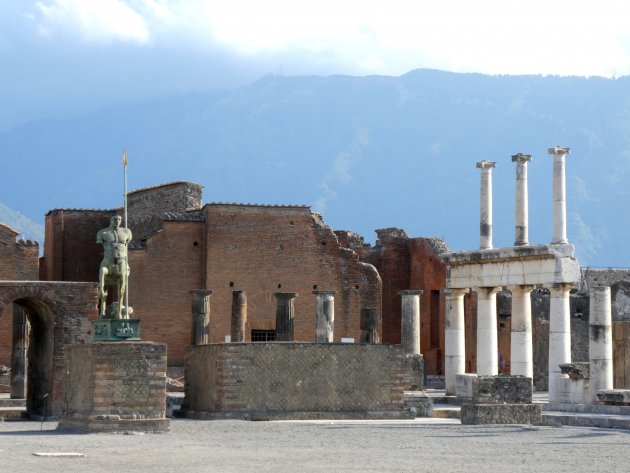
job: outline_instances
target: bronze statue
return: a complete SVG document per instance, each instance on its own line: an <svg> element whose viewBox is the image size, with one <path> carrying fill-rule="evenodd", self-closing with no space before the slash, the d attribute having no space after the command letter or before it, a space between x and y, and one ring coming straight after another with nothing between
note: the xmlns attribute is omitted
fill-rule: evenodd
<svg viewBox="0 0 630 473"><path fill-rule="evenodd" d="M99 318L106 318L106 301L107 295L106 286L113 285L117 286L117 301L113 303L110 318L121 319L128 319L131 311L127 306L123 312L123 305L129 273L128 258L128 245L132 238L132 232L128 229L120 226L123 218L119 216L112 216L109 227L100 230L97 234L96 241L104 247L104 257L101 263L99 273L99 286L98 295L100 299L100 311Z"/></svg>

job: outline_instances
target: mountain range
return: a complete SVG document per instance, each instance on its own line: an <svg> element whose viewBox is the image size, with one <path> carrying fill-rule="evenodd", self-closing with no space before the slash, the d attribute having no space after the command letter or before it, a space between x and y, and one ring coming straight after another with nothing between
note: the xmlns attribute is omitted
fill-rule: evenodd
<svg viewBox="0 0 630 473"><path fill-rule="evenodd" d="M113 208L123 203L122 151L127 148L129 190L176 180L192 180L205 186L204 201L310 205L335 229L353 230L373 242L375 228L401 227L411 236L438 236L454 251L479 248L479 173L474 164L482 160L497 161L494 177L494 247L509 246L514 242L514 195L515 167L510 157L520 151L534 156L529 166L530 243L547 243L551 237L551 159L546 149L558 145L572 148L566 162L568 235L583 266L630 267L627 239L630 232L630 76L615 79L547 76L493 76L420 69L398 77L309 76L305 77L268 76L236 89L166 97L102 109L75 118L31 122L0 134L0 202L41 226L45 212L54 208Z"/></svg>

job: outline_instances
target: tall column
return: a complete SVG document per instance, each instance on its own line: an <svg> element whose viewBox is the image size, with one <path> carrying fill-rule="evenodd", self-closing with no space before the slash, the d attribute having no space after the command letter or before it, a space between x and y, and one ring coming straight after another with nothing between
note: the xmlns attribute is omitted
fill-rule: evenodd
<svg viewBox="0 0 630 473"><path fill-rule="evenodd" d="M469 289L446 289L442 291L445 295L446 303L445 338L445 389L447 395L454 395L456 390L456 374L465 373L465 329L464 306L464 297L466 293L469 293Z"/></svg>
<svg viewBox="0 0 630 473"><path fill-rule="evenodd" d="M613 389L612 330L611 299L611 287L595 287L590 290L589 348L590 370L590 389L591 403L598 402L597 391Z"/></svg>
<svg viewBox="0 0 630 473"><path fill-rule="evenodd" d="M496 295L501 289L501 287L485 287L476 289L478 299L477 306L477 375L498 375L498 341L497 324Z"/></svg>
<svg viewBox="0 0 630 473"><path fill-rule="evenodd" d="M232 292L232 306L231 329L231 342L245 342L246 334L247 312L247 299L243 290L237 290Z"/></svg>
<svg viewBox="0 0 630 473"><path fill-rule="evenodd" d="M571 284L555 284L550 287L550 310L549 343L549 402L555 402L559 399L556 385L559 378L568 378L568 375L562 375L559 365L571 362L571 340L570 317L570 296Z"/></svg>
<svg viewBox="0 0 630 473"><path fill-rule="evenodd" d="M495 162L485 160L480 162L476 163L476 167L481 170L480 205L480 249L490 249L493 247L492 240L492 169L496 166Z"/></svg>
<svg viewBox="0 0 630 473"><path fill-rule="evenodd" d="M210 290L194 290L189 292L193 295L192 308L192 345L200 345L209 343L210 331L210 296L214 293Z"/></svg>
<svg viewBox="0 0 630 473"><path fill-rule="evenodd" d="M376 309L368 308L361 308L361 315L360 324L361 334L360 343L365 343L376 344L380 343L380 321Z"/></svg>
<svg viewBox="0 0 630 473"><path fill-rule="evenodd" d="M26 399L26 373L27 359L28 337L28 320L26 312L21 306L13 303L12 347L10 389L11 387L10 397L13 399Z"/></svg>
<svg viewBox="0 0 630 473"><path fill-rule="evenodd" d="M568 243L566 232L566 188L565 165L565 157L570 153L570 148L556 146L548 149L548 153L553 156L553 176L552 205L553 233L551 243L564 244Z"/></svg>
<svg viewBox="0 0 630 473"><path fill-rule="evenodd" d="M275 295L277 300L276 321L276 341L294 341L294 301L298 294L297 293L281 292L276 292Z"/></svg>
<svg viewBox="0 0 630 473"><path fill-rule="evenodd" d="M518 153L512 157L512 162L516 162L516 179L515 202L515 246L523 246L529 244L528 237L528 162L531 161L531 156L526 154Z"/></svg>
<svg viewBox="0 0 630 473"><path fill-rule="evenodd" d="M514 286L509 288L512 294L511 336L510 375L519 375L529 377L533 379L533 355L532 332L531 300L530 296L533 286L528 285Z"/></svg>
<svg viewBox="0 0 630 473"><path fill-rule="evenodd" d="M335 291L320 291L316 290L312 292L316 295L316 343L332 343L334 335L334 299Z"/></svg>
<svg viewBox="0 0 630 473"><path fill-rule="evenodd" d="M401 344L406 354L420 354L420 295L424 292L421 290L402 290L397 293L402 296L401 306L402 310L401 317Z"/></svg>

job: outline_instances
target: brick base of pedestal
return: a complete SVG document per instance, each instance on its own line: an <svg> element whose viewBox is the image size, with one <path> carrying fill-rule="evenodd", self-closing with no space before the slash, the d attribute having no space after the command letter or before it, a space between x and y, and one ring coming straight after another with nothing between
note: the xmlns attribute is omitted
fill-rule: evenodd
<svg viewBox="0 0 630 473"><path fill-rule="evenodd" d="M169 430L170 420L165 417L166 381L166 345L152 342L96 342L66 347L66 372L64 405L58 429L69 429L87 432L164 432Z"/></svg>

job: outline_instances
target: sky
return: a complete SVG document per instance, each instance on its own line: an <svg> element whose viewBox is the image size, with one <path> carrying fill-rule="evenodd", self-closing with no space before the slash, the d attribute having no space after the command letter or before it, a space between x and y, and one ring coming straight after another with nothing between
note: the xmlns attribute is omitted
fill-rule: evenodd
<svg viewBox="0 0 630 473"><path fill-rule="evenodd" d="M229 88L244 84L267 74L300 75L317 74L400 75L417 68L493 74L544 74L617 77L630 74L630 3L625 0L529 0L525 1L507 0L387 0L251 1L233 0L0 0L0 132L32 120L68 117L108 105L168 95Z"/></svg>

